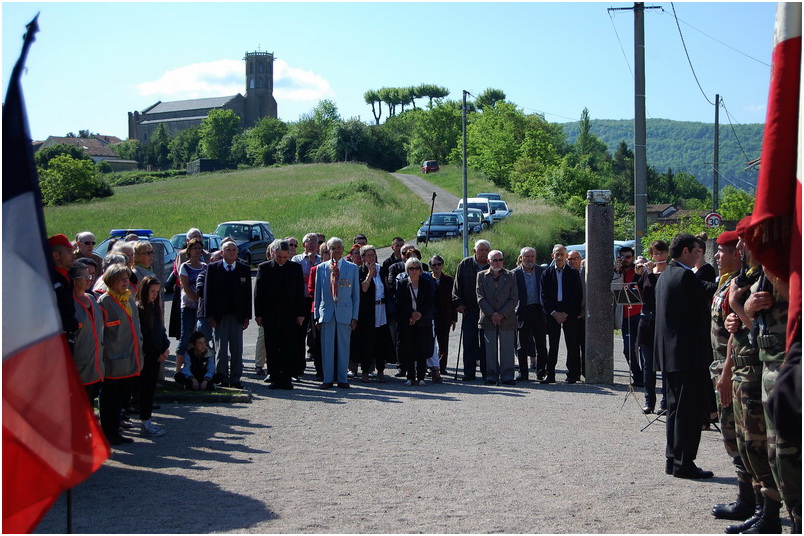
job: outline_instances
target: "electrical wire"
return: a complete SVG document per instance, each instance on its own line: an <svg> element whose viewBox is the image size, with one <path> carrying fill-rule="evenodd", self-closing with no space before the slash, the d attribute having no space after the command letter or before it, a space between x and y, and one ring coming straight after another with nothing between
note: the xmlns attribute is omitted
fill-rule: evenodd
<svg viewBox="0 0 804 536"><path fill-rule="evenodd" d="M693 26L685 21L681 20L682 24L683 23L692 29L711 39L724 46L742 55L767 67L771 68L771 65L748 54L741 51ZM670 14L662 6L661 12L669 16L675 16ZM680 20L676 17L677 21Z"/></svg>
<svg viewBox="0 0 804 536"><path fill-rule="evenodd" d="M750 162L751 159L748 157L742 145L734 127L732 123L733 118L728 110L725 105L723 98L721 96L720 101L722 107L726 113L727 118L733 134L746 160L746 163Z"/></svg>
<svg viewBox="0 0 804 536"><path fill-rule="evenodd" d="M616 26L614 23L611 9L609 9L608 12L612 26L625 61L633 80L634 74L632 70L623 46L619 35L617 31Z"/></svg>
<svg viewBox="0 0 804 536"><path fill-rule="evenodd" d="M671 6L673 10L673 13L684 50L693 75L698 86L702 94L706 100L710 105L715 106L715 104L708 97L702 88L695 71L690 58L683 35L680 26L679 20L676 14L675 8L673 2L671 2Z"/></svg>

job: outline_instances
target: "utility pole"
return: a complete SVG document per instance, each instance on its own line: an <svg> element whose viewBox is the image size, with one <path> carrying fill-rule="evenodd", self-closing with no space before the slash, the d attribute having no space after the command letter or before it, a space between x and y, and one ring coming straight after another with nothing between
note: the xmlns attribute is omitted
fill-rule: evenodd
<svg viewBox="0 0 804 536"><path fill-rule="evenodd" d="M714 140L713 189L713 212L717 212L719 207L719 100L720 102L719 94L716 94L715 99L715 109L714 132Z"/></svg>
<svg viewBox="0 0 804 536"><path fill-rule="evenodd" d="M466 127L467 105L467 95L470 93L465 90L463 92L462 115L462 156L463 160L462 167L463 191L463 258L468 257L468 238L469 228L468 221L467 168L467 146Z"/></svg>
<svg viewBox="0 0 804 536"><path fill-rule="evenodd" d="M635 217L635 251L638 256L642 251L642 241L647 229L647 168L646 145L645 66L644 9L657 9L662 6L650 6L646 8L643 2L635 2L633 8L609 8L609 11L628 10L634 9L634 65L635 91L634 148L634 195Z"/></svg>

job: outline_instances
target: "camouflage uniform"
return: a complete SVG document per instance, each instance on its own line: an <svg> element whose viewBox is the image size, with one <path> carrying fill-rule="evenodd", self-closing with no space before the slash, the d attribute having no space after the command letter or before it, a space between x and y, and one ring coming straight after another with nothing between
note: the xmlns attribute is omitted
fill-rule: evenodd
<svg viewBox="0 0 804 536"><path fill-rule="evenodd" d="M756 322L760 315L755 318L757 341L759 348L758 356L762 363L762 399L767 428L768 456L771 470L777 487L785 504L800 526L801 514L801 450L793 442L777 437L772 417L767 405L768 398L772 392L785 356L788 301L772 288L773 300L773 307L764 314L764 330L761 322ZM760 284L764 283L764 278L752 285L751 292L760 291ZM768 283L763 289L767 290L771 288Z"/></svg>
<svg viewBox="0 0 804 536"><path fill-rule="evenodd" d="M724 321L729 311L727 299L727 292L732 280L738 273L734 272L726 277L714 296L711 308L711 337L713 352L713 362L710 366L710 373L715 391L719 417L720 426L726 451L735 466L739 483L751 483L751 476L741 459L737 443L737 431L735 425L733 405L724 407L721 402L719 393L717 389L717 383L722 373L726 355L726 349L729 338L729 334L724 325Z"/></svg>

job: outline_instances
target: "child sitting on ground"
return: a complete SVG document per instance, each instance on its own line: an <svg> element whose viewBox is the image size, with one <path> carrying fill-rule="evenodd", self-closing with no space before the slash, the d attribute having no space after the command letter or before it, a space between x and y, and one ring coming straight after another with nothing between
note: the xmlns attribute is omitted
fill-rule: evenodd
<svg viewBox="0 0 804 536"><path fill-rule="evenodd" d="M215 383L219 382L219 376L216 372L215 355L208 346L205 335L197 330L190 335L188 348L183 356L176 355L176 373L173 379L178 383L184 385L187 390L194 390L211 391L215 389Z"/></svg>

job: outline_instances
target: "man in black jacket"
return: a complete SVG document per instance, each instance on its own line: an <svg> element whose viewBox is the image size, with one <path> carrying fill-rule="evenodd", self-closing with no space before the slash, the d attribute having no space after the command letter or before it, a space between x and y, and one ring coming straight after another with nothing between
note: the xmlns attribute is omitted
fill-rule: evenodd
<svg viewBox="0 0 804 536"><path fill-rule="evenodd" d="M76 259L72 244L65 234L57 234L48 239L53 267L52 280L64 332L71 350L73 350L75 333L78 329L78 323L75 317L72 283L67 272Z"/></svg>
<svg viewBox="0 0 804 536"><path fill-rule="evenodd" d="M485 240L478 240L474 245L473 255L462 260L457 267L453 288L452 297L453 304L458 313L463 315L461 326L463 350L464 381L472 381L476 379L476 369L479 360L481 372L484 379L486 374L485 357L485 343L481 335L479 327L480 311L478 304L476 286L478 272L489 268L488 255L491 249L490 243Z"/></svg>
<svg viewBox="0 0 804 536"><path fill-rule="evenodd" d="M268 389L293 389L291 378L297 371L296 357L303 344L303 340L299 336L299 330L306 317L304 293L304 278L301 264L289 261L290 248L287 241L274 241L271 247L274 251L274 258L259 265L255 283L254 302L255 322L265 330L266 363L271 380Z"/></svg>
<svg viewBox="0 0 804 536"><path fill-rule="evenodd" d="M712 358L709 333L710 319L709 306L716 288L716 284L698 279L692 269L703 252L694 236L686 233L676 235L670 245L670 254L672 259L658 281L656 288L656 315L654 349L659 369L665 373L668 405L666 427L666 472L680 478L698 479L712 477L713 473L699 468L694 463L699 445L707 392L712 389L708 371Z"/></svg>
<svg viewBox="0 0 804 536"><path fill-rule="evenodd" d="M564 245L557 244L553 247L552 256L555 264L545 269L541 279L541 301L546 317L549 346L545 378L539 382L543 384L555 383L555 369L557 362L559 340L563 329L567 355L567 383L573 384L579 381L582 371L578 341L578 317L581 311L582 293L582 286L579 272L567 264L567 251Z"/></svg>
<svg viewBox="0 0 804 536"><path fill-rule="evenodd" d="M518 342L517 349L520 371L517 380L529 380L528 357L536 360L537 379L542 380L546 375L547 354L546 339L546 322L541 301L541 279L544 269L537 264L537 255L535 249L531 247L523 247L520 253L518 266L513 271L517 282L519 299L516 313L518 321Z"/></svg>
<svg viewBox="0 0 804 536"><path fill-rule="evenodd" d="M243 332L248 326L252 310L252 289L250 268L237 260L238 252L237 245L232 241L227 241L222 245L223 260L209 264L204 281L203 292L203 301L199 300L198 317L207 319L210 325L215 331L215 338L217 350L217 370L224 379L220 386L242 388L240 381L243 369L242 355L243 351ZM231 374L229 368L229 359L231 353Z"/></svg>

